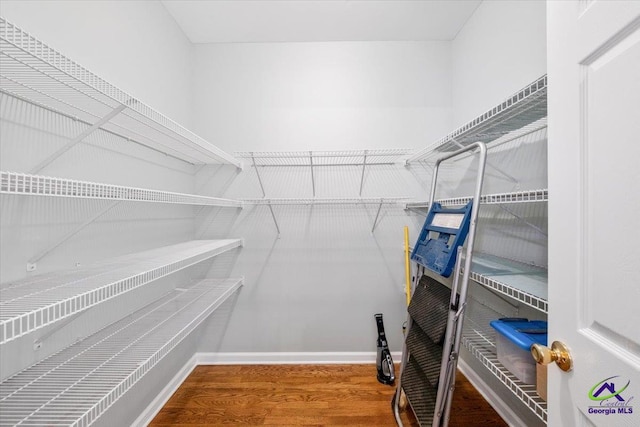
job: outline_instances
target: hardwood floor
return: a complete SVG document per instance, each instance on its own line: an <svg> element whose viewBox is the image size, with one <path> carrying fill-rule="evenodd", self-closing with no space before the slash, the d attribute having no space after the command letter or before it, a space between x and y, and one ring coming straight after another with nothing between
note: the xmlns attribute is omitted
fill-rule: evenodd
<svg viewBox="0 0 640 427"><path fill-rule="evenodd" d="M150 427L240 425L305 426L395 426L390 403L395 387L382 385L376 379L376 369L374 365L244 365L240 366L198 366L166 404L150 425ZM507 425L463 376L458 373L450 423L451 427L473 426L500 427ZM408 409L403 414L403 423L407 426L418 426L411 413Z"/></svg>

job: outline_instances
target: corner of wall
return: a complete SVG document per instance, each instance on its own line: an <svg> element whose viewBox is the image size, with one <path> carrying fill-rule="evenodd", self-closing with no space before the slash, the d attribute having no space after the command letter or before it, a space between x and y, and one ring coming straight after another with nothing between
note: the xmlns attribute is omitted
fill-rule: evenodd
<svg viewBox="0 0 640 427"><path fill-rule="evenodd" d="M480 115L510 95L546 73L546 2L525 0L516 2L512 1L483 1L469 19L452 42L452 66L453 84L452 91L453 121L454 127L458 127Z"/></svg>

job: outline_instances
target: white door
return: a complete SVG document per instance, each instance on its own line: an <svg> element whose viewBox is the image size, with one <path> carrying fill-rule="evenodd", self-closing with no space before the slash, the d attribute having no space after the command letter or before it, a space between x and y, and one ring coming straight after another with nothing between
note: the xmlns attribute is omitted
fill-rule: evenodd
<svg viewBox="0 0 640 427"><path fill-rule="evenodd" d="M549 207L549 341L563 341L570 349L574 361L572 372L563 372L554 364L548 366L549 426L640 426L640 1L581 0L577 1L548 1L548 9Z"/></svg>

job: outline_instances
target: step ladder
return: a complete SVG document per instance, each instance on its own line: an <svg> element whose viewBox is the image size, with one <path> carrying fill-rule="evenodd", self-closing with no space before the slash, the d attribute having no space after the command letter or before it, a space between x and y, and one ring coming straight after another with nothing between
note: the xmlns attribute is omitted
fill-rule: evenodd
<svg viewBox="0 0 640 427"><path fill-rule="evenodd" d="M466 302L480 198L483 184L487 150L484 143L476 142L440 158L436 161L432 180L428 214L422 231L412 253L412 259L418 263L416 283L408 310L406 334L396 392L392 401L392 407L397 425L403 427L400 415L400 396L404 392L420 426L444 427L448 425L453 394ZM434 202L439 166L442 162L474 150L479 154L475 192L472 200L463 209L445 209ZM445 285L445 279L454 272L451 288ZM466 250L463 269L461 258L466 237ZM429 269L432 273L426 276L425 269Z"/></svg>

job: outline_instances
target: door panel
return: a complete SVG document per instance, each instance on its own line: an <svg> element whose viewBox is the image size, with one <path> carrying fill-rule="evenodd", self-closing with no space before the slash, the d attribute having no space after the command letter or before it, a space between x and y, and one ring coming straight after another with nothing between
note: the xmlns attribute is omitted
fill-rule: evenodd
<svg viewBox="0 0 640 427"><path fill-rule="evenodd" d="M550 1L548 5L549 137L549 301L550 341L560 340L570 347L574 362L574 369L566 374L553 365L549 369L549 426L640 426L640 217L640 2L591 1L569 2Z"/></svg>
<svg viewBox="0 0 640 427"><path fill-rule="evenodd" d="M636 230L640 211L640 96L640 29L636 29L633 33L603 51L588 64L581 64L585 80L580 102L582 111L580 127L585 130L581 138L581 147L585 157L583 168L583 226L582 263L584 267L583 283L587 289L581 302L584 306L581 327L592 328L592 332L608 340L621 352L628 344L637 354L640 343L638 323L632 324L627 321L628 315L639 308L640 286L630 286L638 281L638 262L640 254Z"/></svg>

